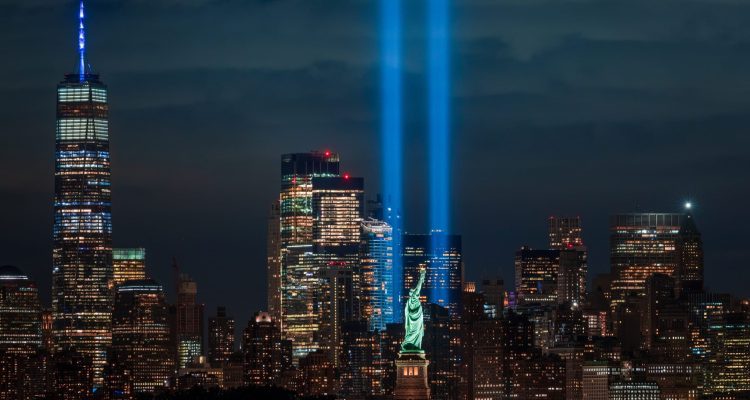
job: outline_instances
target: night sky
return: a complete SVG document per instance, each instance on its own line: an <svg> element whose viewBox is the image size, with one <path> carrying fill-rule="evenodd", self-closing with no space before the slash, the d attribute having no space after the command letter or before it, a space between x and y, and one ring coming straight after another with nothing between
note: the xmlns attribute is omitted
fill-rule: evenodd
<svg viewBox="0 0 750 400"><path fill-rule="evenodd" d="M608 217L612 213L639 211L679 212L684 201L692 199L705 246L707 286L713 290L749 296L748 213L750 201L750 2L727 0L628 0L457 0L453 1L453 226L463 237L467 280L500 275L511 288L514 252L520 245L546 246L546 218L552 214L581 215L590 252L590 276L609 270ZM342 170L365 178L368 197L374 197L380 186L378 2L355 0L103 0L87 2L90 63L110 88L114 237L115 247L146 246L149 273L172 291L171 256L196 280L209 316L222 303L242 326L254 311L265 308L265 237L268 206L278 194L280 153L327 149L341 153ZM56 84L76 66L76 2L56 0L0 0L0 264L17 265L39 282L45 303L50 299ZM425 1L405 0L405 103L406 229L411 232L427 231L425 111Z"/></svg>

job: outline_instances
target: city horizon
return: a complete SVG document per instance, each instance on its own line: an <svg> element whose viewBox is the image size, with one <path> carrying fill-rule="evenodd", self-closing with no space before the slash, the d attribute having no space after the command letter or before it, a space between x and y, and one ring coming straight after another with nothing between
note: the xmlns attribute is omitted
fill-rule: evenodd
<svg viewBox="0 0 750 400"><path fill-rule="evenodd" d="M264 212L276 189L274 169L280 154L314 149L338 151L351 174L367 177L368 196L373 197L382 190L382 178L375 167L380 157L377 152L363 153L366 148L379 149L379 123L375 118L366 130L371 133L358 143L352 138L341 138L342 130L334 125L330 134L321 134L325 138L302 137L299 145L291 146L273 142L262 152L251 149L222 157L219 149L211 150L210 155L222 169L247 170L262 168L265 173L257 174L243 185L235 185L205 160L195 146L185 144L170 152L169 147L160 147L160 153L173 154L172 163L162 163L153 151L148 152L147 164L139 163L141 149L148 145L156 133L133 135L144 128L127 121L137 103L127 100L113 116L114 142L118 144L112 154L114 173L123 177L112 184L113 195L122 200L113 204L113 220L123 219L134 223L122 224L113 237L117 245L125 247L142 246L151 249L149 266L160 281L170 287L171 259L177 256L186 271L190 271L202 282L211 276L205 272L205 264L213 264L210 269L218 268L226 274L240 269L260 272L264 263ZM468 277L474 279L499 274L508 279L512 273L512 252L523 244L542 246L545 237L538 235L547 215L582 215L585 226L584 235L599 234L589 239L593 271L607 272L606 224L610 215L615 213L645 211L678 212L686 200L696 202L695 213L705 231L721 232L727 229L727 216L721 216L718 205L728 201L738 203L731 208L735 214L741 212L740 196L722 197L721 193L685 180L684 188L660 186L658 192L618 190L610 178L594 176L596 168L587 173L588 185L601 186L596 193L615 190L619 195L602 204L587 197L582 203L578 195L583 183L561 184L546 192L531 188L529 179L506 174L508 183L493 190L509 189L514 184L532 191L524 200L503 200L504 208L490 207L491 201L474 199L461 194L486 187L481 180L456 178L480 176L479 163L471 163L471 146L457 142L452 156L454 160L452 189L457 195L451 206L455 230L468 237L466 255ZM49 240L44 241L52 222L48 200L52 195L53 186L48 172L50 168L48 132L54 118L49 113L50 108L38 104L36 108L47 110L47 125L32 124L37 140L31 155L38 163L26 173L8 177L6 192L14 193L11 208L29 209L29 212L6 214L7 225L27 225L23 235L6 235L8 257L3 263L18 266L32 273L40 284L49 286ZM428 190L420 181L426 180L426 148L418 142L426 129L407 130L405 147L421 159L404 172L405 188L415 188L404 196L406 209L405 228L412 232L430 231L427 210L421 211L419 205L426 202ZM89 5L92 17L88 23L93 25L89 43L91 64L115 90L115 99L135 99L130 85L119 79L124 72L109 64L109 53L113 48L105 42L106 27L98 25L113 17L109 7L93 2ZM736 233L720 238L706 235L706 247L718 249L707 254L709 281L719 290L747 296L749 292L735 280L725 281L720 278L732 273L746 274L741 270L732 270L730 265L742 265L735 254L741 240L740 230L729 228ZM66 73L74 72L77 57L72 56L70 35L76 24L71 24L72 2L64 6L37 5L13 8L22 15L35 10L53 19L60 38L62 62L50 63L45 81L56 82ZM544 145L550 140L547 128L537 127L528 139L506 134L497 135L501 140L493 148L505 157L511 154L533 155L540 144L549 157L555 146ZM574 122L565 127L580 125L581 133L570 136L571 146L583 146L594 138L595 149L605 150L614 157L629 135L615 124L611 139L593 132L591 127ZM158 229L151 214L170 203L172 196L186 199L187 203L160 218L166 218L164 225L180 229L176 235L162 231L157 237L142 232ZM255 308L262 309L264 296L259 293L251 298L208 296L205 300L209 306L228 305L234 310L250 302ZM173 186L185 178L183 169L194 173L209 191L214 178L227 199L205 196L201 183L194 189ZM486 217L471 210L488 209L496 221L509 221L501 232L520 232L516 234L493 233L489 236L476 226ZM679 136L684 127L678 130L668 129L661 135L655 131L633 134L636 140L653 140L656 148L662 148ZM205 250L207 245L214 251L222 248L224 242L238 248L252 247L251 260L244 261L245 251L233 251L215 261ZM241 220L220 211L220 223L202 211L201 202L215 205L212 209L243 209ZM504 247L505 261L497 265L487 265L487 260L494 256L487 252L488 244L498 242ZM185 222L197 213L211 235L200 231ZM414 104L421 95L420 91L409 90L418 80L411 81L403 94ZM531 162L525 169L533 179L549 179ZM689 135L692 149L711 148L696 134ZM723 148L742 148L743 135L727 135L736 145ZM373 94L364 96L375 115L378 107ZM33 225L23 224L17 215L32 213ZM30 119L4 118L10 127ZM9 138L9 149L21 149L15 138ZM494 161L494 165L515 168L515 163ZM227 236L219 239L215 232L223 233L222 224L229 228ZM8 163L20 154L14 150L4 158ZM245 206L238 199L245 195L253 204ZM582 148L577 151L579 157L592 156ZM743 177L741 168L732 173L737 180ZM371 51L377 51L377 42L369 40ZM41 88L42 99L53 92ZM605 158L597 164L610 169ZM727 175L717 171L715 176L725 180ZM645 123L644 128L651 131L656 125ZM197 160L197 164L188 163L187 155ZM158 139L159 146L168 146L164 139ZM251 186L263 187L262 191L249 190ZM180 87L170 86L168 93L173 93ZM162 172L150 173L145 165ZM467 129L459 127L453 130L459 134ZM288 133L287 128L268 130ZM157 182L173 182L169 188ZM412 47L420 45L405 37ZM377 83L373 80L363 86L371 87ZM237 117L236 124L247 120L243 117ZM520 209L525 218L515 218ZM742 160L731 154L728 160ZM710 275L718 269L724 272L714 275ZM50 300L46 291L43 298Z"/></svg>
<svg viewBox="0 0 750 400"><path fill-rule="evenodd" d="M217 356L204 335L212 329L232 330L231 349L238 349L246 329L278 329L276 342L296 374L325 351L337 373L345 368L346 340L375 336L395 340L386 326L422 316L429 328L409 327L394 368L415 377L444 367L428 342L426 359L414 332L423 329L434 342L442 322L499 330L533 328L581 313L589 340L597 336L618 338L624 357L662 357L657 326L676 312L664 303L698 312L702 299L720 302L726 315L741 314L750 321L750 290L741 219L748 196L750 100L741 85L750 66L744 45L750 41L741 26L750 20L750 5L697 2L686 12L676 2L652 7L640 0L627 6L584 0L576 4L431 1L419 6L398 0L293 5L294 1L113 3L104 0L52 2L0 4L0 30L8 39L8 63L1 67L8 79L0 85L1 201L0 264L11 280L33 281L56 355L72 349L91 364L91 381L97 389L106 387L111 366L131 355L111 325L133 326L127 315L145 302L163 308L163 357L170 353L175 371L189 369L197 355L227 367L232 352ZM424 393L403 391L417 382L375 383L381 395L408 396L455 396L436 379ZM690 357L710 357L708 329L692 321ZM547 355L557 338L532 344L546 354L534 366L560 372ZM454 355L448 386L474 382L458 372L462 355ZM670 22L665 26L638 17L650 11ZM277 370L274 385L291 389ZM624 332L641 334L642 340L623 338ZM624 390L609 381L610 393ZM637 329L630 313L641 314ZM724 28L711 17L732 22Z"/></svg>

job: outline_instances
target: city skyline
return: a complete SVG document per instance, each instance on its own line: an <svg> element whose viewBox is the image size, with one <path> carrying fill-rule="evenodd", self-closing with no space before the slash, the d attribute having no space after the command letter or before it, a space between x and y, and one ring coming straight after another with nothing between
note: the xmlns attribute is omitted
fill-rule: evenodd
<svg viewBox="0 0 750 400"><path fill-rule="evenodd" d="M147 271L168 288L167 293L174 294L170 267L172 255L177 257L183 269L201 284L200 298L210 310L225 304L242 326L255 310L266 309L261 280L251 296L237 290L223 290L213 277L216 271L241 274L236 286L265 271L265 217L278 185L278 157L282 153L329 149L340 154L344 171L368 181L367 199L374 198L380 185L376 117L352 130L371 133L348 138L343 135L351 129L336 124L339 119L328 120L331 135L322 132L302 138L290 133L291 125L279 129L288 138L299 138L299 144L274 142L259 150L248 148L226 155L232 161L222 161L221 150L211 147L209 159L237 168L227 178L216 179L218 171L201 157L198 144L207 138L196 132L187 143L178 143L175 149L166 148L163 137L155 138L154 153L137 151L152 141L129 118L140 106L124 78L130 73L112 66L117 46L105 29L108 21L116 21L111 6L92 1L94 31L92 38L93 65L109 85L110 97L120 98L121 110L112 113L114 176L123 178L113 183L115 224L114 247L143 247L148 250ZM545 143L555 137L544 128L526 126L533 138L520 138L507 134L492 147L497 158L488 165L512 170L522 164L524 180L506 172L504 180L486 176L495 169L480 162L467 166L475 151L487 158L487 153L468 142L458 143L454 159L454 231L463 235L467 277L472 280L498 275L509 283L513 272L513 252L522 245L545 248L545 219L551 214L582 216L589 253L589 277L608 270L607 221L611 214L635 211L679 212L684 200L694 201L696 218L703 234L706 257L706 280L710 288L746 296L739 278L729 281L720 278L734 272L743 278L740 224L731 224L731 217L742 213L741 195L729 195L733 182L746 179L742 155L735 155L728 144L719 148L698 135L709 127L699 122L692 126L687 146L698 161L691 158L663 163L653 159L687 122L677 120L661 133L654 129L661 125L642 122L633 135L615 123L604 123L606 133L598 133L583 121L581 132L572 135L573 154L586 163L589 155L603 149L618 155L612 148L631 139L654 144L654 150L626 164L636 172L620 170L605 179L592 172L582 173L585 179L560 172L553 186L546 186L548 164L538 157L528 164L502 160L515 149L529 157L541 146L546 157L556 153ZM2 137L8 144L2 163L9 176L3 180L4 208L25 211L3 214L3 226L18 227L3 232L1 254L9 254L1 263L17 266L38 283L43 303L49 305L51 232L50 128L55 118L32 122L26 113L1 114L8 130L33 134L39 138L27 154L14 137ZM423 121L410 121L405 148L419 160L409 166L404 217L406 232L424 233L429 229L427 213L416 207L425 197L424 145L416 143L426 130ZM56 74L48 81L42 73L32 87L39 97L21 102L27 110L49 110L48 98L54 91L47 82L57 82L64 72L74 72L67 52L56 61L43 64ZM675 185L640 188L635 175L651 168L640 167L639 159L648 165L669 166ZM70 6L51 6L41 2L31 6L8 6L15 14L30 17L35 12L48 19L64 11L63 21L70 22ZM482 200L471 194L485 189L487 182L498 182L494 194L531 191L515 201L503 200L499 208L492 196ZM708 161L698 150L705 150L710 158L729 153L729 162L739 167L689 169ZM577 191L588 188L597 193L615 188L618 197L579 198ZM741 147L746 141L725 121L717 125L726 129L730 144ZM23 154L33 159L27 172L9 164ZM24 75L19 82L1 88L11 95L28 83ZM172 131L180 123L163 121L148 129ZM61 42L74 25L55 22ZM497 233L479 223L488 220L512 233ZM264 127L247 134L250 142L262 141ZM490 243L501 243L500 257L483 249ZM158 218L155 224L152 213L170 203L174 206ZM226 199L212 199L202 191L226 193ZM218 136L218 141L227 147L237 138ZM308 101L325 92L320 87L310 90ZM168 92L173 94L178 83L166 81ZM141 95L155 92L154 86L140 88ZM420 97L420 89L407 91L407 96ZM233 113L237 124L249 117ZM173 107L190 110L190 106L168 102ZM693 182L686 169L703 178ZM197 156L199 167L192 167L188 161ZM200 184L179 177L185 172ZM235 212L242 216L238 222L230 221ZM407 87L413 89L419 79L413 78ZM583 143L587 137L594 137L594 145ZM216 209L224 207L234 210L233 214ZM510 125L495 124L499 132ZM324 75L330 73L325 66L318 66ZM454 129L459 135L472 129ZM312 85L320 78L306 77ZM712 178L729 175L724 182ZM537 183L547 189L533 191ZM593 165L608 166L602 159ZM665 179L670 174L653 172ZM162 188L156 184L172 180ZM8 111L19 107L9 103ZM406 38L412 48L416 41Z"/></svg>
<svg viewBox="0 0 750 400"><path fill-rule="evenodd" d="M464 41L477 27L463 24L463 11L523 8L566 4L571 13L600 3L617 12L619 5L592 0L558 3L427 0L417 14L416 2L393 0L346 2L331 8L328 0L283 0L251 2L147 2L170 11L155 22L172 22L197 9L207 11L305 12L326 17L373 6L378 57L352 81L334 61L318 62L292 86L274 73L255 82L271 90L251 113L240 107L253 91L233 68L218 74L167 73L139 92L139 99L118 96L145 82L138 78L124 86L112 64L100 70L91 43L105 42L104 53L116 45L117 16L145 5L80 0L67 4L75 34L75 68L56 80L54 126L44 138L53 144L53 193L45 211L34 211L41 193L27 182L0 195L4 227L0 252L0 400L119 400L187 398L261 398L369 400L578 400L737 400L750 398L750 310L742 214L732 206L750 168L727 168L726 152L747 158L739 124L733 128L725 120L750 113L728 104L706 115L664 113L665 91L678 87L672 107L706 95L702 80L676 81L620 80L598 52L613 38L565 36L550 49L580 46L595 53L570 60L535 77L547 83L522 89L508 68L483 76L479 86L466 85L465 71L514 58L530 67L549 48L524 56L510 31L502 32L508 48L486 47L488 38ZM0 187L26 179L38 166L31 150L17 153L12 139L35 130L45 96L36 96L29 129L8 137L8 159L15 162ZM27 240L49 256L46 273L35 272L40 254L12 241L45 226L48 236ZM0 6L34 20L57 7L45 0L33 4ZM27 121L28 114L2 115L17 105L14 96L0 96L1 121ZM172 36L166 25L140 22L143 29L168 29L150 40L191 40L191 34ZM277 97L280 91L308 106L295 111ZM629 71L638 71L633 53L617 52ZM206 92L219 80L234 75L236 85ZM217 20L216 29L234 37L239 27ZM635 96L647 112L628 102L640 87L659 90ZM338 102L362 100L356 90L371 91L373 98L358 105ZM167 101L171 87L183 91L177 104ZM726 77L729 64L719 56L712 60ZM340 32L354 33L368 25L359 21ZM275 188L266 188L265 176L275 169ZM141 133L149 135L146 145L130 147ZM34 223L38 216L51 214L52 225ZM726 103L734 92L716 85ZM175 127L183 135L164 142ZM28 200L12 208L13 200L28 195ZM168 68L172 60L166 56L157 65ZM607 230L598 228L606 212Z"/></svg>

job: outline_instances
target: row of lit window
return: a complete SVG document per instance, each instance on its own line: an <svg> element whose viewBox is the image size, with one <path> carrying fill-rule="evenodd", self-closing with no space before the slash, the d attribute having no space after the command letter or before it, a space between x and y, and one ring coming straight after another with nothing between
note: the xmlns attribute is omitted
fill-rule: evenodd
<svg viewBox="0 0 750 400"><path fill-rule="evenodd" d="M91 100L91 101L99 103L107 103L107 93L106 89L100 88L93 88L87 84L71 87L60 87L58 90L58 102L83 102Z"/></svg>

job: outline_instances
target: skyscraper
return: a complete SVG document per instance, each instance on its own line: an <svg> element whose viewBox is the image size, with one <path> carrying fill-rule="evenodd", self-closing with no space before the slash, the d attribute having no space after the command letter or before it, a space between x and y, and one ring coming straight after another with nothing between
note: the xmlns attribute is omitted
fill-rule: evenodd
<svg viewBox="0 0 750 400"><path fill-rule="evenodd" d="M576 307L583 304L586 295L587 275L587 251L585 247L581 246L576 248L566 249L559 250L559 264L557 284L557 299L558 303L569 303Z"/></svg>
<svg viewBox="0 0 750 400"><path fill-rule="evenodd" d="M711 352L708 365L708 378L705 392L710 394L723 393L749 393L750 388L750 317L746 313L736 312L730 312L725 314L718 320L711 323L708 328L708 335L711 345Z"/></svg>
<svg viewBox="0 0 750 400"><path fill-rule="evenodd" d="M588 254L582 238L581 217L562 217L552 216L548 219L549 241L550 249L560 250L559 259L557 298L558 303L569 303L577 306L583 303L586 292L586 285L587 263Z"/></svg>
<svg viewBox="0 0 750 400"><path fill-rule="evenodd" d="M113 370L109 375L110 384L109 392L113 394L122 393L132 395L138 393L152 393L159 388L165 388L175 369L170 348L170 339L167 304L162 286L156 282L150 280L130 280L117 287L113 317L113 339L109 365Z"/></svg>
<svg viewBox="0 0 750 400"><path fill-rule="evenodd" d="M467 369L466 376L469 398L476 399L498 400L503 398L503 389L502 380L503 366L502 347L503 339L502 325L503 321L499 319L481 319L472 321L465 328L464 349L464 359Z"/></svg>
<svg viewBox="0 0 750 400"><path fill-rule="evenodd" d="M312 200L313 214L313 241L316 253L330 253L357 254L360 241L360 226L364 216L364 179L345 175L341 177L313 177L313 196Z"/></svg>
<svg viewBox="0 0 750 400"><path fill-rule="evenodd" d="M459 373L456 356L458 349L454 340L457 335L453 333L457 331L454 327L456 318L450 315L450 310L446 308L433 303L426 303L424 307L424 336L422 344L425 352L425 356L429 361L429 368L427 368L427 377L430 388L430 399L439 400L454 399L458 391L458 377Z"/></svg>
<svg viewBox="0 0 750 400"><path fill-rule="evenodd" d="M0 271L0 352L21 355L30 355L34 353L42 346L41 315L42 310L40 304L38 290L35 282L17 268L10 266L1 266Z"/></svg>
<svg viewBox="0 0 750 400"><path fill-rule="evenodd" d="M558 249L573 248L583 246L581 221L580 217L563 217L551 216L548 220L549 242L549 249Z"/></svg>
<svg viewBox="0 0 750 400"><path fill-rule="evenodd" d="M226 307L218 306L215 317L209 318L208 325L208 361L214 367L220 367L228 363L234 350L235 334L235 329L234 318L227 316Z"/></svg>
<svg viewBox="0 0 750 400"><path fill-rule="evenodd" d="M560 264L560 250L534 250L525 246L516 252L515 261L515 281L516 293L520 301L524 303L531 303L552 304L557 302L558 288L558 272Z"/></svg>
<svg viewBox="0 0 750 400"><path fill-rule="evenodd" d="M318 345L315 335L318 329L317 311L315 307L315 296L319 281L318 266L313 260L313 177L335 177L339 175L339 158L337 154L326 151L305 153L286 154L281 157L281 187L279 207L280 221L281 297L281 326L283 337L293 341L295 360L317 349Z"/></svg>
<svg viewBox="0 0 750 400"><path fill-rule="evenodd" d="M510 310L507 315L503 320L501 329L502 337L500 354L502 355L502 383L504 396L500 398L518 398L523 380L522 372L526 364L531 358L534 351L534 325L529 319Z"/></svg>
<svg viewBox="0 0 750 400"><path fill-rule="evenodd" d="M366 320L344 322L341 330L342 354L340 362L341 370L340 384L341 388L339 396L346 399L368 399L382 394L382 379L383 369L382 365L384 361L381 357L381 346L379 334L370 330Z"/></svg>
<svg viewBox="0 0 750 400"><path fill-rule="evenodd" d="M322 277L319 293L320 311L320 326L319 335L321 348L330 355L330 360L334 366L338 368L341 358L342 344L342 323L360 320L361 312L359 274L350 266L342 263L337 265L327 265L321 273Z"/></svg>
<svg viewBox="0 0 750 400"><path fill-rule="evenodd" d="M282 340L278 325L267 312L257 312L249 322L243 334L243 342L242 349L244 356L244 380L246 384L258 386L269 385L279 385L283 373L291 367L292 357L291 342L287 340Z"/></svg>
<svg viewBox="0 0 750 400"><path fill-rule="evenodd" d="M271 205L267 222L267 240L266 255L267 277L267 300L269 312L276 322L281 320L281 281L282 273L281 269L280 226L280 211L278 201L274 201Z"/></svg>
<svg viewBox="0 0 750 400"><path fill-rule="evenodd" d="M108 347L111 341L112 290L112 233L107 88L89 66L86 57L83 1L79 13L79 63L77 72L66 75L57 88L56 152L53 245L53 283L52 298L54 317L54 337L57 349L74 348L83 356L91 358L94 371L92 384L100 385Z"/></svg>
<svg viewBox="0 0 750 400"><path fill-rule="evenodd" d="M360 261L364 309L363 312L371 331L384 331L387 323L395 323L395 299L399 294L394 293L393 263L394 257L392 240L393 228L385 222L373 219L369 219L362 222L361 229L361 240Z"/></svg>
<svg viewBox="0 0 750 400"><path fill-rule="evenodd" d="M178 279L177 292L177 304L171 309L173 328L172 327L173 343L175 347L177 364L178 368L186 368L188 363L192 362L197 357L203 355L204 305L197 302L197 283L185 274L181 274Z"/></svg>
<svg viewBox="0 0 750 400"><path fill-rule="evenodd" d="M298 153L282 155L281 162L280 224L282 254L285 250L285 247L292 244L310 244L312 240L313 219L312 210L312 178L317 177L339 177L339 157L337 153L313 151L309 153Z"/></svg>
<svg viewBox="0 0 750 400"><path fill-rule="evenodd" d="M698 230L692 214L686 213L682 219L677 242L677 249L679 255L677 277L677 289L679 294L698 293L703 290L704 278L704 258L701 234Z"/></svg>
<svg viewBox="0 0 750 400"><path fill-rule="evenodd" d="M142 280L146 279L145 264L145 260L146 252L144 248L116 248L112 250L113 260L113 281L114 285L119 285L129 280Z"/></svg>
<svg viewBox="0 0 750 400"><path fill-rule="evenodd" d="M409 288L413 287L419 274L420 268L426 267L427 273L423 293L430 303L434 303L447 308L452 318L457 318L460 314L460 306L462 287L463 270L461 236L439 232L433 232L429 234L404 234L402 238L402 255L404 275L401 291L402 299L408 297ZM436 243L442 244L438 248L432 245ZM439 240L434 239L439 236Z"/></svg>
<svg viewBox="0 0 750 400"><path fill-rule="evenodd" d="M318 306L319 344L329 352L332 362L337 366L341 347L340 338L340 322L347 320L358 319L361 314L361 293L359 265L360 227L364 214L364 180L346 175L342 177L314 177L312 202L313 216L313 252L302 259L303 265L308 265L311 276L309 287Z"/></svg>
<svg viewBox="0 0 750 400"><path fill-rule="evenodd" d="M625 302L627 297L645 295L646 278L658 272L675 278L679 261L677 243L684 214L654 213L616 215L612 217L610 227L610 251L612 282L612 306Z"/></svg>
<svg viewBox="0 0 750 400"><path fill-rule="evenodd" d="M31 399L33 395L41 395L43 391L36 391L32 381L33 373L41 367L34 356L42 345L41 318L41 311L37 286L29 277L13 266L1 266L0 271L0 400L22 400Z"/></svg>

